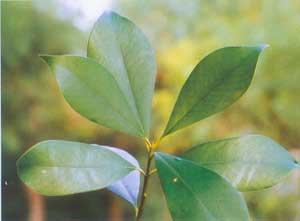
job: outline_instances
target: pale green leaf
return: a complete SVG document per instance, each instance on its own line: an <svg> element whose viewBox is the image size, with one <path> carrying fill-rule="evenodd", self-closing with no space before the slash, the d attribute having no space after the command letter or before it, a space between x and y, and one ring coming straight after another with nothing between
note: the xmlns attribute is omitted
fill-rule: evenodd
<svg viewBox="0 0 300 221"><path fill-rule="evenodd" d="M145 137L142 126L141 125L133 112L124 94L115 78L109 71L92 59L76 56L51 56L43 55L42 58L48 63L55 75L59 86L64 96L70 105L79 113L89 119L104 126L130 134L136 136Z"/></svg>
<svg viewBox="0 0 300 221"><path fill-rule="evenodd" d="M75 142L52 140L39 143L35 145L22 155L17 162L18 175L23 182L29 187L38 193L49 196L54 196L65 195L96 190L107 187L129 174L132 171L137 169L137 167L114 152L104 147Z"/></svg>
<svg viewBox="0 0 300 221"><path fill-rule="evenodd" d="M108 11L103 13L97 21L91 33L88 44L87 56L94 59L113 75L131 109L132 112L141 124L146 137L149 132L150 124L151 106L155 80L156 70L156 63L153 50L147 38L141 30L132 22L126 18L121 16L114 12Z"/></svg>
<svg viewBox="0 0 300 221"><path fill-rule="evenodd" d="M283 178L287 176L296 165L294 160L290 154L283 147L267 137L259 135L246 135L244 136L214 141L198 145L184 153L182 157L192 161L202 166L204 166L216 172L225 177L236 187L241 191L258 190L272 186L280 182Z"/></svg>

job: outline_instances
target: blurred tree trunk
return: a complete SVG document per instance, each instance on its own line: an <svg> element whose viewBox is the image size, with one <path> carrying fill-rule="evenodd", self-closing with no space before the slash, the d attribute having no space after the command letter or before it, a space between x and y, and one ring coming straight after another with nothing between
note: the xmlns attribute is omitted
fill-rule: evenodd
<svg viewBox="0 0 300 221"><path fill-rule="evenodd" d="M277 91L268 90L270 91L267 91L265 96L266 96L268 102L267 105L269 113L270 118L269 121L272 122L276 122L276 127L273 128L278 130L277 131L277 137L276 139L279 143L287 145L288 149L292 148L296 148L298 145L298 134L286 124L274 110L272 103L274 99L278 96L276 92Z"/></svg>
<svg viewBox="0 0 300 221"><path fill-rule="evenodd" d="M116 196L114 194L110 194L111 196L111 204L108 215L109 219L109 221L123 221L123 211L120 199Z"/></svg>
<svg viewBox="0 0 300 221"><path fill-rule="evenodd" d="M45 199L40 195L39 195L36 193L25 187L25 191L27 196L28 204L28 221L44 221L46 220L45 213Z"/></svg>

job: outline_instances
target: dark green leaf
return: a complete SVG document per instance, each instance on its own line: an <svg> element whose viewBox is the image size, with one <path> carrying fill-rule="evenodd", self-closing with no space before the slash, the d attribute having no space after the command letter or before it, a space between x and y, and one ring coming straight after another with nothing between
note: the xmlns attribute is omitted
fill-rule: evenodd
<svg viewBox="0 0 300 221"><path fill-rule="evenodd" d="M141 30L131 21L113 12L108 11L102 14L96 23L91 33L88 44L88 49L87 53L88 57L93 58L112 74L120 88L137 120L141 123L145 136L148 135L150 126L151 105L154 88L156 69L156 63L154 53L150 44L147 38Z"/></svg>
<svg viewBox="0 0 300 221"><path fill-rule="evenodd" d="M74 109L87 118L95 122L110 128L114 129L136 136L144 137L144 131L133 109L126 99L127 99L113 75L109 71L92 59L76 56L41 56L49 65L56 76L57 81L64 96L69 103Z"/></svg>
<svg viewBox="0 0 300 221"><path fill-rule="evenodd" d="M190 221L248 221L249 217L246 205L240 193L237 192L226 180L216 173L212 171L184 159L160 153L156 153L155 158L159 176L167 201L170 211L174 221L181 221L185 220Z"/></svg>
<svg viewBox="0 0 300 221"><path fill-rule="evenodd" d="M100 146L96 147L92 145L74 142L64 141L53 141L45 141L37 144L24 153L17 162L18 175L25 184L37 192L44 195L51 196L65 195L96 190L109 186L122 178L138 167L133 165L114 152Z"/></svg>
<svg viewBox="0 0 300 221"><path fill-rule="evenodd" d="M251 82L255 69L259 54L265 46L258 46L254 47L228 47L220 49L206 56L194 69L181 90L166 128L164 132L164 136L194 123L211 115L221 111L235 102L238 98L242 96L249 86Z"/></svg>
<svg viewBox="0 0 300 221"><path fill-rule="evenodd" d="M239 137L205 143L198 145L184 153L182 157L192 161L202 166L204 166L216 172L225 177L236 187L241 191L256 190L266 188L275 185L288 175L293 168L295 168L295 161L285 149L271 139L260 135L247 135L245 136Z"/></svg>

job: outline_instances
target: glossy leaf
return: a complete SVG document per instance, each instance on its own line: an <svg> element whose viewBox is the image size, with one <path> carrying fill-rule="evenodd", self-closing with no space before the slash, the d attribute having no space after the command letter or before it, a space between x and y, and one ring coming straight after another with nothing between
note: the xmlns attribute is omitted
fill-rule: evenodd
<svg viewBox="0 0 300 221"><path fill-rule="evenodd" d="M96 190L106 187L114 183L130 173L132 171L136 169L136 166L130 163L114 152L106 148L99 146L96 147L92 145L75 142L52 140L39 143L35 145L22 155L17 162L18 175L23 182L29 187L41 194L49 196L54 196L65 195Z"/></svg>
<svg viewBox="0 0 300 221"><path fill-rule="evenodd" d="M174 221L183 221L181 220L195 221L248 221L249 217L246 205L240 193L237 192L226 180L216 173L192 162L184 159L161 153L156 153L155 158L159 177L167 200L168 206Z"/></svg>
<svg viewBox="0 0 300 221"><path fill-rule="evenodd" d="M228 47L220 49L206 56L194 69L181 90L163 135L165 136L175 131L190 125L198 121L221 111L235 102L238 98L242 96L249 86L251 82L255 69L259 54L265 46L258 46L254 47Z"/></svg>
<svg viewBox="0 0 300 221"><path fill-rule="evenodd" d="M135 207L137 207L137 202L139 193L140 185L140 171L136 170L132 171L128 175L109 186L107 188L111 191L115 193L123 198L129 202ZM123 150L117 148L105 146L100 146L114 152L123 158L128 161L133 165L138 168L140 168L138 161L131 155L127 152ZM98 146L100 145L93 144L93 145Z"/></svg>
<svg viewBox="0 0 300 221"><path fill-rule="evenodd" d="M151 106L155 80L156 70L156 63L153 50L147 38L141 30L132 22L114 12L108 11L102 14L96 23L91 33L88 44L87 56L93 58L112 74L124 95L126 100L137 120L141 123L145 137L149 132L150 124Z"/></svg>
<svg viewBox="0 0 300 221"><path fill-rule="evenodd" d="M198 145L184 153L182 157L192 161L202 166L204 166L216 172L225 177L236 187L241 191L257 190L269 187L279 183L282 179L288 175L295 166L295 161L287 151L281 146L268 137L257 135L246 135L246 136L214 141Z"/></svg>
<svg viewBox="0 0 300 221"><path fill-rule="evenodd" d="M76 56L48 56L44 55L42 57L49 65L56 76L57 81L64 96L70 105L78 112L90 120L110 128L114 129L136 136L144 137L143 129L131 107L128 103L124 94L115 78L109 71L92 59Z"/></svg>

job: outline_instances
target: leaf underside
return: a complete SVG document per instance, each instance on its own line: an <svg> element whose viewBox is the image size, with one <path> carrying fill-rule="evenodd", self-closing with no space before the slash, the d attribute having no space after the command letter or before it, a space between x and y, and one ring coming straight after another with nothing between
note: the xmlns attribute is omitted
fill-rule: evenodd
<svg viewBox="0 0 300 221"><path fill-rule="evenodd" d="M137 204L140 186L140 171L136 170L131 172L128 175L109 186L106 188L120 196L129 202L135 207L137 207ZM105 146L100 146L106 148L116 153L123 158L138 168L140 168L138 161L131 155L127 152L123 150L117 148ZM93 145L98 146L100 145L97 145L93 144Z"/></svg>

